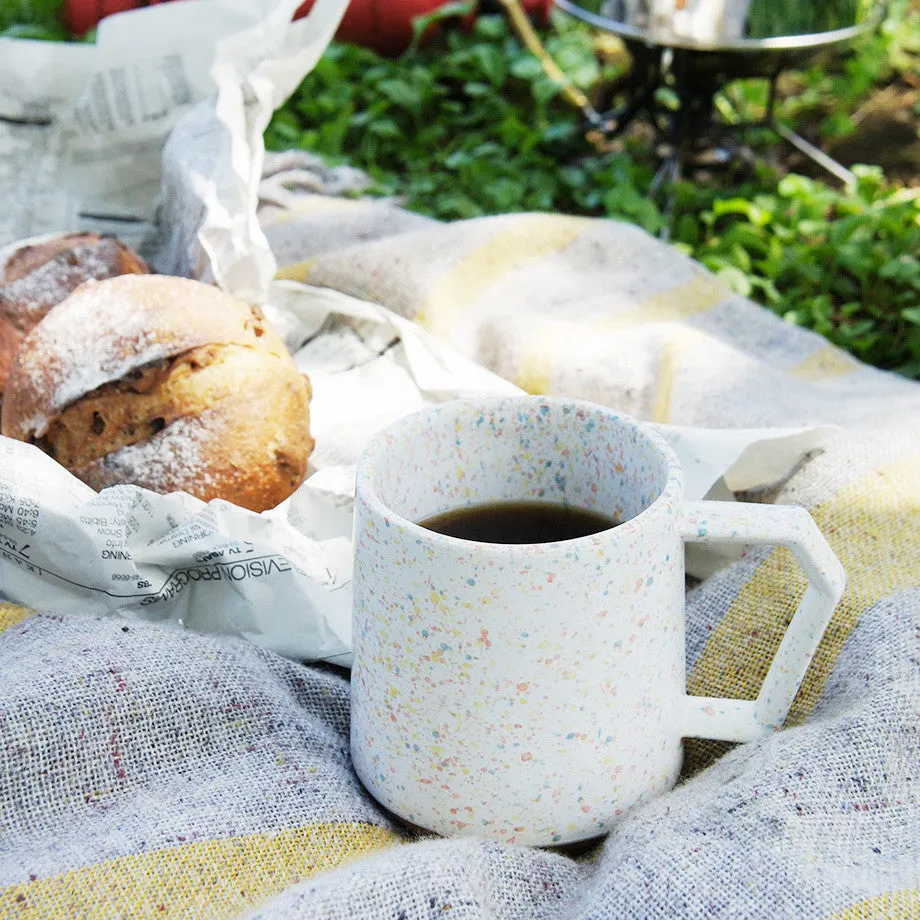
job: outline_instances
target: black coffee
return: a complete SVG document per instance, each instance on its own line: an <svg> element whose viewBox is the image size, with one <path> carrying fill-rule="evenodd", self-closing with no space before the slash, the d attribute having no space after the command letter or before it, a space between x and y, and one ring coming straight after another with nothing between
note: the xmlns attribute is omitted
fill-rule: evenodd
<svg viewBox="0 0 920 920"><path fill-rule="evenodd" d="M506 501L455 509L424 520L419 524L430 530L459 539L502 544L548 543L578 538L612 528L619 523L610 516L595 511L548 502L526 501Z"/></svg>

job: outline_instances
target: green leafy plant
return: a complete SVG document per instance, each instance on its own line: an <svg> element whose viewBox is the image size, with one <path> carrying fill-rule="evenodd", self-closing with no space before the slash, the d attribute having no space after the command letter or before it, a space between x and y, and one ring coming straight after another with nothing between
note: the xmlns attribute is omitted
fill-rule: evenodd
<svg viewBox="0 0 920 920"><path fill-rule="evenodd" d="M61 17L63 0L4 0L0 5L0 37L61 41L66 40L67 36Z"/></svg>
<svg viewBox="0 0 920 920"><path fill-rule="evenodd" d="M658 233L666 220L647 192L657 164L649 145L628 141L619 152L599 154L585 141L581 115L566 104L535 58L520 45L503 16L484 16L469 31L453 30L397 60L384 60L364 50L335 43L289 102L277 112L265 136L269 148L306 147L334 162L347 162L368 172L380 193L403 195L409 208L444 220L523 210L548 210L621 218ZM857 168L857 186L846 191L814 179L763 169L743 184L679 184L671 239L736 289L797 324L812 328L865 361L920 379L920 193L888 185L878 168ZM862 41L835 73L812 71L794 76L799 96L781 103L781 116L792 122L820 101L838 132L849 129L847 119L872 87L910 71L920 50L920 6L907 0L892 0L893 13L882 29ZM544 39L551 54L574 83L588 92L600 90L615 74L588 29L559 18ZM733 87L717 102L728 120L747 120L767 103L764 83ZM754 132L755 144L767 136Z"/></svg>
<svg viewBox="0 0 920 920"><path fill-rule="evenodd" d="M920 379L920 190L887 188L878 168L856 167L857 187L840 192L812 179L792 174L783 177L772 190L751 191L750 195L715 198L693 218L686 207L676 229L680 244L737 291L768 305L793 323L811 328L864 361ZM684 203L699 202L699 195L692 189L683 189Z"/></svg>
<svg viewBox="0 0 920 920"><path fill-rule="evenodd" d="M291 100L275 114L265 136L269 149L298 146L319 152L331 161L352 163L369 173L380 193L407 195L410 208L445 220L520 210L555 210L618 215L635 220L653 232L661 226L661 214L641 193L653 174L652 166L623 154L603 158L591 155L583 139L582 116L559 98L559 87L544 74L540 64L512 35L504 16L479 17L471 32L449 31L439 44L394 60L381 59L368 50L334 43ZM549 38L550 50L578 86L596 84L602 72L587 31L569 28Z"/></svg>
<svg viewBox="0 0 920 920"><path fill-rule="evenodd" d="M63 14L65 0L0 0L0 38L62 42L94 43L96 36L96 28L90 29L85 35L72 35L65 26Z"/></svg>

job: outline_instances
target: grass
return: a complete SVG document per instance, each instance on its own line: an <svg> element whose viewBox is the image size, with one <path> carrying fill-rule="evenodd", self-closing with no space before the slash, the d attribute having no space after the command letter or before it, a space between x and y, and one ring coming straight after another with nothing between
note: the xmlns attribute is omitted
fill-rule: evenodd
<svg viewBox="0 0 920 920"><path fill-rule="evenodd" d="M363 49L334 43L291 100L276 113L265 136L269 149L301 147L368 172L378 193L404 195L410 209L445 220L524 210L544 210L627 219L657 234L666 220L657 203L646 195L657 164L647 142L633 138L615 152L599 154L585 141L582 119L513 34L503 15L482 16L471 31L444 30L433 44L391 61ZM717 183L680 183L672 223L672 240L739 290L792 322L814 329L863 360L920 380L920 191L897 187L872 165L857 168L858 182L853 189L763 166L746 176L728 176ZM920 5L896 0L882 29L863 40L830 71L817 68L793 75L795 94L781 102L779 115L794 127L817 122L824 137L844 136L854 128L853 116L871 93L920 71ZM560 16L544 39L551 54L574 84L596 96L623 72L623 56L604 54L594 33ZM745 120L762 112L766 97L765 84L744 80L717 100L726 120ZM763 131L748 138L767 156Z"/></svg>

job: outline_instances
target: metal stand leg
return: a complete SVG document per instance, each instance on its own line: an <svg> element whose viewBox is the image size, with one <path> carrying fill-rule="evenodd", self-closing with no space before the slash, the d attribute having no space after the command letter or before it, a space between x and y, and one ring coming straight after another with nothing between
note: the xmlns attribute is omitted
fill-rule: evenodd
<svg viewBox="0 0 920 920"><path fill-rule="evenodd" d="M847 187L855 185L856 177L852 172L795 132L780 123L775 114L775 107L777 92L777 84L782 70L777 70L770 76L768 100L764 119L764 123L783 139L837 178Z"/></svg>
<svg viewBox="0 0 920 920"><path fill-rule="evenodd" d="M643 112L652 117L655 92L661 81L659 53L633 49L633 63L626 88L627 98L623 106L603 113L602 117L606 125L605 134L607 140L611 140L624 132L627 127Z"/></svg>
<svg viewBox="0 0 920 920"><path fill-rule="evenodd" d="M670 240L672 219L676 202L676 187L681 178L683 153L679 150L675 150L666 157L653 178L647 194L648 198L654 198L661 189L665 189L665 195L662 210L664 221L662 228L659 233L659 238L666 242Z"/></svg>
<svg viewBox="0 0 920 920"><path fill-rule="evenodd" d="M773 118L769 124L772 129L781 137L820 166L835 176L848 187L855 186L857 181L855 174L795 132Z"/></svg>
<svg viewBox="0 0 920 920"><path fill-rule="evenodd" d="M653 126L659 148L667 151L648 189L648 198L662 200L662 213L665 221L659 237L670 240L672 219L676 203L676 186L686 169L704 165L711 168L726 166L730 160L730 148L718 143L720 137L745 128L766 127L850 188L858 182L855 174L797 133L779 122L775 114L778 80L782 70L774 70L769 78L769 94L763 120L735 125L720 124L713 119L713 98L721 86L716 74L698 69L693 53L680 49L650 48L628 42L634 65L629 84L630 95L622 109L605 113L610 127L607 137L617 137L638 115L645 113ZM656 101L656 89L670 86L679 98L676 110L665 109ZM712 142L711 156L704 158L702 145L709 138Z"/></svg>

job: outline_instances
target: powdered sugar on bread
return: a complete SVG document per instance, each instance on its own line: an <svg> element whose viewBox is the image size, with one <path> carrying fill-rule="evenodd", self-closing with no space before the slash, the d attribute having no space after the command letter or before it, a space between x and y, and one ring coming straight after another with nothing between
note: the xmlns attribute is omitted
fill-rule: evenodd
<svg viewBox="0 0 920 920"><path fill-rule="evenodd" d="M0 286L0 392L4 391L10 370L23 339L50 310L88 280L99 280L130 273L147 274L149 270L143 260L114 237L95 234L68 234L19 245L10 255L0 254L4 261Z"/></svg>
<svg viewBox="0 0 920 920"><path fill-rule="evenodd" d="M50 308L63 300L81 284L91 280L99 280L111 276L111 270L99 255L86 246L79 246L72 253L80 261L72 261L58 258L35 269L27 275L0 288L0 308L14 323L34 325Z"/></svg>
<svg viewBox="0 0 920 920"><path fill-rule="evenodd" d="M148 275L129 275L84 284L44 318L23 343L13 367L4 408L4 428L16 428L16 437L42 437L52 419L66 406L103 385L120 379L144 365L164 360L203 345L217 343L250 345L261 333L249 306L217 289L185 279Z"/></svg>
<svg viewBox="0 0 920 920"><path fill-rule="evenodd" d="M177 419L160 432L145 441L119 449L74 471L77 476L92 487L98 489L125 482L141 482L147 488L160 493L189 490L189 483L194 482L203 495L214 489L215 480L211 467L214 457L219 456L220 443L226 429L225 412L211 409L194 416Z"/></svg>
<svg viewBox="0 0 920 920"><path fill-rule="evenodd" d="M70 238L65 237L44 246L27 247L22 251L21 264L15 262L13 268L23 270L21 274L12 272L8 264L6 273L7 282L0 287L0 312L25 333L55 305L61 302L83 283L92 280L100 280L127 273L147 273L146 265L113 237Z"/></svg>

